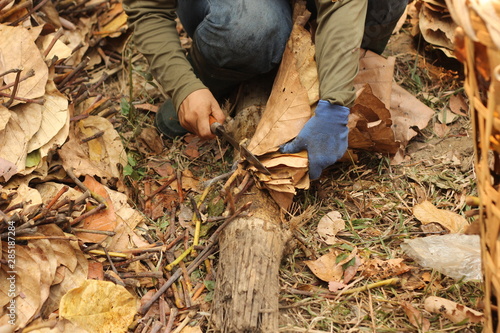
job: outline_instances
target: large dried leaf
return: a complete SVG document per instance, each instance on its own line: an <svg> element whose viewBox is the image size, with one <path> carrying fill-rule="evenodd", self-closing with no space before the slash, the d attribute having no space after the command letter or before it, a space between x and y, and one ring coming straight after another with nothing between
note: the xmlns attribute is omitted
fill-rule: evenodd
<svg viewBox="0 0 500 333"><path fill-rule="evenodd" d="M75 263L73 269L66 266L59 266L55 274L60 274L54 280L53 284L50 289L50 293L49 297L43 305L41 312L42 316L46 317L54 311L58 309L61 298L70 290L81 285L86 280L88 273L88 262L85 256L79 247L77 242L71 242L65 241L68 245L66 257L72 257ZM47 225L46 228L42 232L46 235L54 235L62 236L66 235L55 225ZM53 250L57 245L61 250L60 244L56 240L50 239ZM61 254L59 254L58 259L62 258Z"/></svg>
<svg viewBox="0 0 500 333"><path fill-rule="evenodd" d="M269 152L277 151L280 145L294 138L300 131L311 115L311 105L317 101L318 85L314 58L310 50L314 50L309 32L299 25L295 24L283 55L282 62L280 66L266 107L255 133L248 146L249 150L256 155L262 155Z"/></svg>
<svg viewBox="0 0 500 333"><path fill-rule="evenodd" d="M46 83L48 79L48 69L40 52L35 42L36 37L28 30L22 26L11 27L6 25L0 25L0 57L2 60L0 63L0 73L9 70L17 68L22 69L21 76L26 75L29 71L33 70L35 75L19 83L16 96L31 99L38 98L44 95ZM13 73L3 77L6 84L13 83L17 74ZM19 104L19 101L15 101L12 105Z"/></svg>
<svg viewBox="0 0 500 333"><path fill-rule="evenodd" d="M425 105L409 92L395 83L392 84L391 105L390 109L395 130L395 139L400 142L405 146L418 133L411 128L424 129L428 124L435 113L432 109Z"/></svg>
<svg viewBox="0 0 500 333"><path fill-rule="evenodd" d="M71 290L61 299L60 310L60 316L70 321L78 326L91 332L99 333L102 332L125 332L132 322L137 311L138 300L123 287L108 281L87 280L79 287Z"/></svg>
<svg viewBox="0 0 500 333"><path fill-rule="evenodd" d="M453 212L436 208L431 202L427 201L423 201L422 203L418 204L413 207L413 213L417 219L424 224L433 223L438 223L447 229L450 233L460 233L465 231L469 224L467 220L463 216Z"/></svg>
<svg viewBox="0 0 500 333"><path fill-rule="evenodd" d="M28 138L19 120L19 117L13 116L15 113L11 111L8 112L12 112L10 119L5 128L0 133L0 142L3 142L0 146L0 158L8 161L16 166L17 171L21 171L25 169L26 165Z"/></svg>
<svg viewBox="0 0 500 333"><path fill-rule="evenodd" d="M143 247L149 245L144 239L136 234L134 230L140 223L144 222L144 217L140 212L131 207L128 203L128 198L125 194L106 188L106 191L112 202L117 221L116 226L114 229L115 235L109 239L107 247L109 251L115 251L119 252L128 249L136 247Z"/></svg>
<svg viewBox="0 0 500 333"><path fill-rule="evenodd" d="M442 315L451 321L455 323L459 323L467 320L468 322L473 323L479 323L485 320L484 314L480 312L458 303L439 297L434 296L430 296L425 299L424 305L426 310L432 313L436 313Z"/></svg>
<svg viewBox="0 0 500 333"><path fill-rule="evenodd" d="M337 243L336 234L340 231L345 230L345 222L342 218L341 212L335 211L331 211L321 218L319 222L317 227L317 231L321 239L327 244L331 245Z"/></svg>
<svg viewBox="0 0 500 333"><path fill-rule="evenodd" d="M351 129L349 136L349 148L361 148L382 153L394 154L398 151L400 144L396 142L394 133L392 127L392 121L390 112L381 101L379 98L374 95L370 85L366 84L357 98L354 106L350 109L353 115L357 116L355 128ZM362 145L358 144L362 141ZM365 146L370 143L370 146Z"/></svg>
<svg viewBox="0 0 500 333"><path fill-rule="evenodd" d="M52 47L46 57L46 60L50 60L56 57L59 59L65 59L71 56L73 50L69 47L59 39L58 39ZM52 42L56 33L52 33L41 37L37 40L41 45L41 50L46 50Z"/></svg>
<svg viewBox="0 0 500 333"><path fill-rule="evenodd" d="M390 107L392 89L392 85L394 74L395 57L390 57L386 58L371 51L367 50L362 50L359 65L359 71L353 82L356 91L361 91L368 83L370 86L374 96L376 96L385 106L388 110Z"/></svg>
<svg viewBox="0 0 500 333"><path fill-rule="evenodd" d="M437 8L425 3L420 7L419 18L419 27L423 37L426 41L440 49L449 57L455 57L453 53L455 36L454 36L457 25L450 16L449 12L441 10L436 10Z"/></svg>
<svg viewBox="0 0 500 333"><path fill-rule="evenodd" d="M310 269L314 274L318 278L326 282L335 281L341 281L344 273L343 265L347 263L355 257L357 253L356 247L350 254L344 257L340 261L338 258L340 253L333 249L328 253L315 260L309 260L304 262Z"/></svg>
<svg viewBox="0 0 500 333"><path fill-rule="evenodd" d="M28 152L33 151L43 146L52 140L66 125L69 121L69 115L68 102L67 98L58 91L52 80L47 83L45 98L45 102L41 109L41 123L39 129L36 133L30 140L28 144ZM61 145L66 139L69 131L65 131L57 144Z"/></svg>
<svg viewBox="0 0 500 333"><path fill-rule="evenodd" d="M72 132L70 130L70 140L62 146L59 152L65 168L74 168L74 172L76 176L87 175L96 175L101 178L109 181L113 178L121 179L121 173L117 165L124 167L127 163L126 156L120 136L107 119L97 116L91 116L86 119L79 121ZM104 133L101 137L92 140L88 142L82 143L82 139L93 135L101 131Z"/></svg>
<svg viewBox="0 0 500 333"><path fill-rule="evenodd" d="M37 313L42 305L40 291L41 276L40 269L41 262L37 262L31 255L28 249L20 245L9 247L5 243L2 247L3 255L3 259L8 260L9 249L14 250L15 256L15 261L14 266L1 265L1 269L5 271L2 275L7 276L8 279L3 280L0 286L2 294L6 294L9 298L13 300L15 308L15 319L14 328L23 328ZM4 306L2 318L0 316L0 326L9 324L9 311Z"/></svg>
<svg viewBox="0 0 500 333"><path fill-rule="evenodd" d="M17 166L13 163L7 160L0 157L0 183L9 181L9 179L17 173Z"/></svg>
<svg viewBox="0 0 500 333"><path fill-rule="evenodd" d="M1 103L0 106L0 131L4 130L11 116L11 112L4 106Z"/></svg>

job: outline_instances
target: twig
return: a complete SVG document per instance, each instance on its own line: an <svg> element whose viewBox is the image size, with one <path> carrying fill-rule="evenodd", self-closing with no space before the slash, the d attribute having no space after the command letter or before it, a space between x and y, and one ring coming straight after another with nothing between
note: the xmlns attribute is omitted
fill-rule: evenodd
<svg viewBox="0 0 500 333"><path fill-rule="evenodd" d="M91 136L87 137L81 139L81 143L85 143L98 138L103 136L104 135L104 131L100 131Z"/></svg>
<svg viewBox="0 0 500 333"><path fill-rule="evenodd" d="M90 59L87 56L83 61L78 64L72 72L68 73L64 79L57 85L58 90L62 90L67 83L77 74L86 67Z"/></svg>
<svg viewBox="0 0 500 333"><path fill-rule="evenodd" d="M165 269L169 271L170 271L177 265L193 251L193 246L191 246L188 248L172 262L165 266Z"/></svg>
<svg viewBox="0 0 500 333"><path fill-rule="evenodd" d="M195 222L195 231L194 235L193 244L195 246L199 244L199 239L201 231L201 216L199 213L199 208L207 196L210 190L211 190L211 186L207 186L209 187L206 187L197 203L192 205L196 207L195 209L195 213L193 215L193 219Z"/></svg>
<svg viewBox="0 0 500 333"><path fill-rule="evenodd" d="M163 273L159 271L150 271L146 272L129 272L121 273L118 275L122 278L156 278L158 279L163 278Z"/></svg>
<svg viewBox="0 0 500 333"><path fill-rule="evenodd" d="M163 184L157 189L149 196L146 199L147 202L149 200L162 191L167 187L175 180L176 180L177 176L175 173L173 176L166 181L167 182Z"/></svg>
<svg viewBox="0 0 500 333"><path fill-rule="evenodd" d="M170 333L171 331L176 318L179 311L177 308L173 307L170 310L169 320L168 320L164 333Z"/></svg>
<svg viewBox="0 0 500 333"><path fill-rule="evenodd" d="M114 252L108 252L108 255L111 256L115 257L128 258L128 255L124 253ZM101 250L90 250L86 252L96 255L106 255L106 252L105 252Z"/></svg>
<svg viewBox="0 0 500 333"><path fill-rule="evenodd" d="M43 105L45 101L46 100L42 98L40 99L32 99L15 96L13 99L22 101L28 103L33 103ZM12 94L8 94L0 92L0 97L9 97L9 98L13 96Z"/></svg>
<svg viewBox="0 0 500 333"><path fill-rule="evenodd" d="M66 172L67 174L83 192L89 192L92 197L101 204L103 204L107 209L107 206L106 199L100 195L88 189L86 185L83 184L75 175L73 171L73 168L69 168Z"/></svg>
<svg viewBox="0 0 500 333"><path fill-rule="evenodd" d="M58 192L52 199L47 206L43 208L41 212L36 216L32 219L35 221L36 221L45 216L47 213L62 195L69 190L69 187L65 185L65 186L62 187Z"/></svg>
<svg viewBox="0 0 500 333"><path fill-rule="evenodd" d="M16 237L16 240L37 240L44 239L61 240L74 241L78 241L78 239L73 237L57 236L40 236L36 235L38 236L24 236Z"/></svg>
<svg viewBox="0 0 500 333"><path fill-rule="evenodd" d="M177 327L173 332L174 333L179 333L183 330L185 326L189 325L188 324L196 314L198 312L196 311L190 311L186 317Z"/></svg>
<svg viewBox="0 0 500 333"><path fill-rule="evenodd" d="M177 184L177 188L180 202L183 202L184 200L184 195L182 187L182 172L179 170L176 171Z"/></svg>
<svg viewBox="0 0 500 333"><path fill-rule="evenodd" d="M25 74L27 75L22 76L19 80L19 82L22 82L29 78L34 76L35 75L35 71L32 69ZM7 89L13 86L14 86L15 82L13 82L8 84L7 84L1 87L0 86L0 91ZM14 71L16 71L15 69ZM1 74L0 76L1 78Z"/></svg>
<svg viewBox="0 0 500 333"><path fill-rule="evenodd" d="M129 249L124 250L121 252L128 253L132 253L132 254L148 252L160 252L163 250L163 246L154 246L150 247L146 247ZM155 245L154 243L153 245Z"/></svg>
<svg viewBox="0 0 500 333"><path fill-rule="evenodd" d="M202 187L203 188L211 186L216 183L229 177L236 171L234 170L231 171L226 173L225 173L214 178L201 183Z"/></svg>
<svg viewBox="0 0 500 333"><path fill-rule="evenodd" d="M2 104L8 109L13 102L18 90L20 77L21 71L17 71L19 72L16 72L16 75L14 83L12 92L9 100L5 103Z"/></svg>
<svg viewBox="0 0 500 333"><path fill-rule="evenodd" d="M214 245L218 240L220 234L224 228L244 211L248 209L251 205L251 202L244 205L232 216L222 223L212 235L207 242L207 245L203 251L199 253L197 257L189 264L187 268L188 274L190 274L207 258L215 251ZM141 314L145 314L155 301L178 279L182 275L182 271L179 267L172 275L153 296L148 302L141 306L138 312Z"/></svg>
<svg viewBox="0 0 500 333"><path fill-rule="evenodd" d="M18 73L16 72L22 71L22 69L16 68L12 69L11 69L4 72L0 73L0 77L2 77L9 74L14 73Z"/></svg>
<svg viewBox="0 0 500 333"><path fill-rule="evenodd" d="M11 15L17 11L28 7L32 4L31 1L26 0L14 6L10 9L5 12L0 14L0 22L5 18L9 17Z"/></svg>
<svg viewBox="0 0 500 333"><path fill-rule="evenodd" d="M164 250L166 251L170 249L174 246L184 238L184 235L181 234L171 242L170 243L166 245Z"/></svg>
<svg viewBox="0 0 500 333"><path fill-rule="evenodd" d="M75 232L87 233L104 235L111 236L111 237L115 235L116 235L116 233L112 231L101 230L97 230L78 228L73 228L71 229Z"/></svg>
<svg viewBox="0 0 500 333"><path fill-rule="evenodd" d="M15 0L0 0L0 10L1 10L7 6L9 4Z"/></svg>
<svg viewBox="0 0 500 333"><path fill-rule="evenodd" d="M346 290L344 291L340 291L339 294L342 295L347 295L355 293L364 291L375 288L384 286L398 283L401 280L398 278L392 278L390 279L389 279L373 283L360 287Z"/></svg>
<svg viewBox="0 0 500 333"><path fill-rule="evenodd" d="M109 253L105 247L103 247L103 251L104 251L109 263L110 263L111 268L116 275L119 276L119 274L116 268L113 263L113 262L109 254ZM118 281L118 284L124 286L126 285L121 281Z"/></svg>
<svg viewBox="0 0 500 333"><path fill-rule="evenodd" d="M77 224L86 218L90 216L94 215L107 208L105 204L101 203L93 209L79 216L72 221L71 221L70 225L72 226Z"/></svg>
<svg viewBox="0 0 500 333"><path fill-rule="evenodd" d="M243 195L244 194L255 184L255 182L254 178L249 178L248 181L245 182L243 187L242 188L234 197L234 201L237 203Z"/></svg>
<svg viewBox="0 0 500 333"><path fill-rule="evenodd" d="M23 21L34 13L48 2L48 0L42 0L39 4L32 8L29 12L18 19L9 24L9 26L17 26L17 24Z"/></svg>
<svg viewBox="0 0 500 333"><path fill-rule="evenodd" d="M156 333L160 332L160 330L165 326L159 321L155 321L151 330L150 333Z"/></svg>
<svg viewBox="0 0 500 333"><path fill-rule="evenodd" d="M44 50L43 57L46 58L59 38L63 35L64 31L64 29L60 28L56 33L45 51Z"/></svg>
<svg viewBox="0 0 500 333"><path fill-rule="evenodd" d="M127 260L115 263L115 267L118 267L127 265L133 262L141 260L148 259L156 255L155 253L146 253L139 256L134 257Z"/></svg>

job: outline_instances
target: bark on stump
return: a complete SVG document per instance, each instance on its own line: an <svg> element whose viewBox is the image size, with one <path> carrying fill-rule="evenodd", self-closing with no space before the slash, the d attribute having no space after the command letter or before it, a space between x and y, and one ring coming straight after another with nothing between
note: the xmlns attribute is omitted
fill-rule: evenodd
<svg viewBox="0 0 500 333"><path fill-rule="evenodd" d="M223 333L242 332L277 332L279 316L279 268L285 245L290 237L290 233L282 224L279 217L279 209L275 202L264 191L254 188L249 200L253 202L251 210L253 217L242 217L235 220L225 229L219 240L219 247L220 251L212 313L213 320L217 328Z"/></svg>

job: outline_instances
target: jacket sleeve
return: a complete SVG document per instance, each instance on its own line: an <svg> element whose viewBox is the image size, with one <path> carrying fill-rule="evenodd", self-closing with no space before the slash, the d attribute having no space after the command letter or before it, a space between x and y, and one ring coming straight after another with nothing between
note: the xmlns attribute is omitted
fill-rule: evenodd
<svg viewBox="0 0 500 333"><path fill-rule="evenodd" d="M354 103L355 93L353 85L353 80L358 71L359 57L359 49L363 36L367 5L367 0L318 0L318 25L316 33L316 59L318 66L318 70L320 86L320 98L335 104L349 107Z"/></svg>
<svg viewBox="0 0 500 333"><path fill-rule="evenodd" d="M164 89L171 96L177 111L184 99L192 92L206 87L195 75L191 66L186 57L185 52L181 46L176 28L175 15L176 0L123 0L124 7L130 26L134 30L133 40L139 52L143 53L149 64L151 73Z"/></svg>

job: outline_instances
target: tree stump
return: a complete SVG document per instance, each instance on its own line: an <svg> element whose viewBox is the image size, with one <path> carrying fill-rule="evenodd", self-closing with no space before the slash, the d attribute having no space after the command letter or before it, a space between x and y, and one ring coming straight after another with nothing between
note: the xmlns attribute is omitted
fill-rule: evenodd
<svg viewBox="0 0 500 333"><path fill-rule="evenodd" d="M252 201L252 216L239 218L232 222L224 231L219 240L219 261L217 269L215 292L212 312L213 320L217 328L223 333L242 332L277 332L279 315L279 268L285 245L290 238L290 233L280 220L279 208L265 191L254 188L249 200Z"/></svg>

